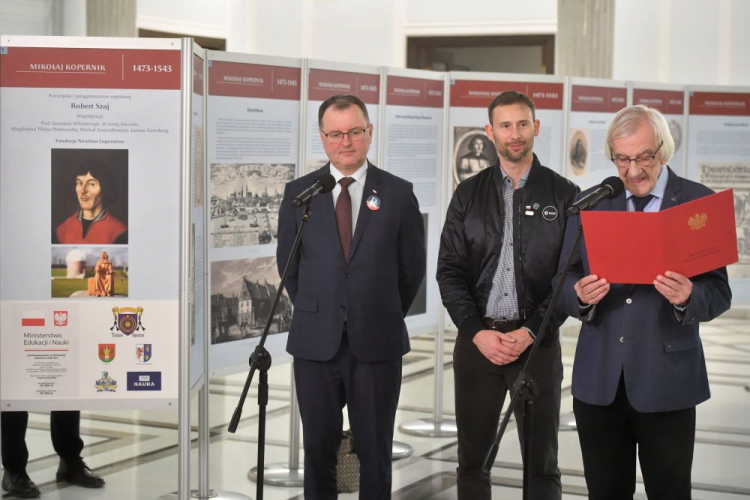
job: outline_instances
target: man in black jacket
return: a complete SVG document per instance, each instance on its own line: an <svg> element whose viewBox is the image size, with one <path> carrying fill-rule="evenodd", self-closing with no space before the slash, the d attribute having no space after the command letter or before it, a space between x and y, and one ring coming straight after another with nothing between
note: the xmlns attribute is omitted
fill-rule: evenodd
<svg viewBox="0 0 750 500"><path fill-rule="evenodd" d="M458 186L448 209L441 239L437 275L443 302L459 331L454 354L456 416L458 428L458 499L478 500L491 498L490 478L481 468L496 431L506 393L515 381L536 338L552 294L551 281L555 275L565 228L565 211L579 191L575 185L541 164L532 149L541 124L536 120L534 102L521 92L509 91L497 96L488 107L490 123L485 128L488 136L496 145L499 161ZM540 388L535 403L531 457L531 498L548 500L561 499L561 482L557 461L560 391L563 372L558 329L566 317L555 313L529 372ZM515 410L521 433L520 404Z"/></svg>

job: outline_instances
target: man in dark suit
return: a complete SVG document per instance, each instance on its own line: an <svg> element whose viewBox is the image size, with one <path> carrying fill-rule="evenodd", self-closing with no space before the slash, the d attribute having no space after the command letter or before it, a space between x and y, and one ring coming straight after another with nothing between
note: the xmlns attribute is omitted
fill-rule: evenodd
<svg viewBox="0 0 750 500"><path fill-rule="evenodd" d="M731 295L725 267L690 278L671 271L654 277L653 285L608 284L606 277L591 275L584 241L575 257L570 273L566 278L558 306L566 313L583 321L575 357L572 386L575 413L590 499L632 499L635 491L636 455L637 450L648 499L691 499L691 472L695 435L696 405L710 398L705 360L697 324L716 318L730 307ZM659 211L711 194L710 188L678 176L666 165L675 150L666 120L658 111L641 106L622 109L614 118L608 130L605 147L627 189L615 199L601 201L596 211ZM577 215L569 220L560 261L561 268L571 251L579 223Z"/></svg>
<svg viewBox="0 0 750 500"><path fill-rule="evenodd" d="M52 411L50 415L50 427L53 446L55 451L60 457L60 463L56 476L58 482L63 481L83 487L92 488L100 488L104 486L104 480L89 469L80 456L84 445L80 435L80 411ZM12 496L23 498L34 498L40 496L40 491L25 471L29 456L25 441L25 437L28 420L28 412L13 411L0 414L1 424L2 462L5 469L1 487Z"/></svg>
<svg viewBox="0 0 750 500"><path fill-rule="evenodd" d="M338 183L330 195L317 196L311 203L312 214L302 239L299 252L292 261L286 287L294 307L287 348L294 358L295 381L304 431L305 469L305 499L337 499L336 476L336 455L342 436L342 409L346 404L357 454L361 464L360 499L388 499L391 491L391 457L395 415L400 390L402 357L410 348L404 319L425 274L425 249L423 221L411 184L370 164L366 159L373 131L364 103L353 95L337 95L321 104L318 117L321 141L330 161L324 168L287 184L279 218L277 263L281 272L289 257L303 210L293 206L292 200L314 182L321 172L329 171Z"/></svg>

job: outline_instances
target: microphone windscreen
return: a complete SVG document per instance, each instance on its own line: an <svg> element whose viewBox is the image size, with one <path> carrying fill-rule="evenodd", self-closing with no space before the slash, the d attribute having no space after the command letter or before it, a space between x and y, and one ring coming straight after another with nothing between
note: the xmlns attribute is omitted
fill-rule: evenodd
<svg viewBox="0 0 750 500"><path fill-rule="evenodd" d="M327 193L332 191L336 185L336 181L334 177L329 173L325 173L318 177L317 182L320 182L322 187L320 193Z"/></svg>
<svg viewBox="0 0 750 500"><path fill-rule="evenodd" d="M613 176L605 179L600 185L609 187L613 191L607 198L615 198L619 196L624 190L624 183L618 176Z"/></svg>

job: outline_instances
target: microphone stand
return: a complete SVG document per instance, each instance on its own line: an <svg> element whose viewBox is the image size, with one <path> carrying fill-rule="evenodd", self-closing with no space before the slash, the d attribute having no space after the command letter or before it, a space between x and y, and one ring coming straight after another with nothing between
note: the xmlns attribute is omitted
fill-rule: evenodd
<svg viewBox="0 0 750 500"><path fill-rule="evenodd" d="M533 414L533 402L539 392L537 384L527 372L528 368L533 360L538 348L545 336L548 324L555 308L560 293L572 263L573 257L578 251L582 234L582 227L579 223L574 245L567 259L559 280L554 290L549 306L544 315L536 340L533 344L522 370L513 385L511 400L508 408L501 423L493 444L486 457L482 468L484 472L489 474L498 452L500 443L503 437L512 414L519 399L523 400L523 433L522 437L523 447L522 457L523 461L523 500L528 500L530 496L530 473Z"/></svg>
<svg viewBox="0 0 750 500"><path fill-rule="evenodd" d="M264 347L287 277L291 263L298 253L302 235L310 216L311 210L309 200L305 207L301 222L296 235L291 252L284 269L278 290L262 335L258 344L249 359L250 370L238 403L229 425L228 431L235 434L242 414L242 409L255 372L260 370L260 379L258 387L259 421L258 436L258 447L256 491L256 500L263 500L265 439L266 431L266 409L268 402L268 372L272 363L271 355Z"/></svg>

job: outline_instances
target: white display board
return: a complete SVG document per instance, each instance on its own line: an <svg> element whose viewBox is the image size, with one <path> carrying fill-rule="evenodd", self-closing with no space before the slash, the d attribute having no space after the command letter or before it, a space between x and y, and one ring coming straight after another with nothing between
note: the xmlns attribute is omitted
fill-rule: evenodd
<svg viewBox="0 0 750 500"><path fill-rule="evenodd" d="M514 90L528 95L534 102L536 110L535 115L540 122L540 131L534 142L533 150L542 164L562 174L563 168L561 161L564 133L564 113L565 81L563 77L532 75L450 72L450 94L449 137L451 156L448 160L451 180L448 184L449 198L458 183L474 174L480 169L493 164L498 160L497 152L492 142L486 135L484 126L489 123L488 107L493 98L504 91ZM476 150L480 139L484 140L479 156ZM477 145L471 147L472 142Z"/></svg>
<svg viewBox="0 0 750 500"><path fill-rule="evenodd" d="M191 134L190 154L191 158L190 181L190 212L191 216L190 229L190 279L188 304L190 309L191 324L189 329L190 337L190 386L192 392L200 388L205 370L205 351L206 346L204 325L205 317L205 250L206 242L204 237L206 224L205 193L206 179L204 145L205 136L204 125L204 79L205 51L194 44L192 68L191 109L191 116L190 120Z"/></svg>
<svg viewBox="0 0 750 500"><path fill-rule="evenodd" d="M372 141L367 160L378 166L378 146L381 134L379 123L381 74L379 67L311 60L308 63L306 115L307 123L305 137L304 162L300 171L300 176L315 170L329 162L320 139L318 120L319 107L328 98L338 94L351 94L360 98L366 105L369 117L374 129Z"/></svg>
<svg viewBox="0 0 750 500"><path fill-rule="evenodd" d="M627 105L627 89L624 82L598 79L570 78L570 82L568 123L565 153L565 175L584 189L600 183L606 178L617 174L617 169L605 153L605 140L607 128L615 114Z"/></svg>
<svg viewBox="0 0 750 500"><path fill-rule="evenodd" d="M535 117L540 120L540 131L534 142L533 150L542 164L558 172L562 171L561 159L565 132L564 106L566 86L564 77L531 75L457 72L450 72L449 77L449 114L447 135L448 149L447 167L444 173L446 204L450 200L456 187L461 181L494 164L499 158L494 144L487 136L484 127L489 123L488 106L497 95L506 91L515 90L527 95L535 102ZM455 328L446 311L445 323L450 328Z"/></svg>
<svg viewBox="0 0 750 500"><path fill-rule="evenodd" d="M208 51L208 78L207 127L209 224L210 302L211 307L209 365L212 374L221 369L233 371L247 369L249 358L261 335L280 284L275 257L278 213L286 183L295 178L300 154L300 130L301 60L274 58ZM291 319L291 303L284 291L265 346L277 363L285 358L286 333Z"/></svg>
<svg viewBox="0 0 750 500"><path fill-rule="evenodd" d="M446 79L445 74L426 71L387 69L385 73L385 100L383 125L383 167L390 172L411 182L422 213L425 225L426 257L427 266L425 279L406 318L407 327L410 335L422 334L437 329L438 319L439 292L435 278L440 234L444 208L442 197L442 174L444 166L444 108Z"/></svg>
<svg viewBox="0 0 750 500"><path fill-rule="evenodd" d="M698 181L717 191L729 188L734 190L739 262L727 268L731 278L750 278L750 88L706 87L689 87L688 157L688 178ZM747 290L749 280L744 279L742 283L732 282L733 291Z"/></svg>
<svg viewBox="0 0 750 500"><path fill-rule="evenodd" d="M669 163L670 168L680 175L685 175L686 141L687 87L681 86L636 82L628 82L628 105L642 105L659 110L664 116L668 123L671 134L675 144L675 152Z"/></svg>
<svg viewBox="0 0 750 500"><path fill-rule="evenodd" d="M167 408L177 400L180 309L180 218L182 170L181 137L184 125L182 111L181 40L4 37L0 38L0 263L0 398L4 410Z"/></svg>

